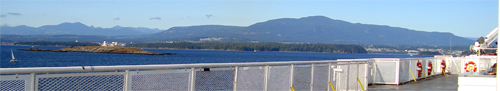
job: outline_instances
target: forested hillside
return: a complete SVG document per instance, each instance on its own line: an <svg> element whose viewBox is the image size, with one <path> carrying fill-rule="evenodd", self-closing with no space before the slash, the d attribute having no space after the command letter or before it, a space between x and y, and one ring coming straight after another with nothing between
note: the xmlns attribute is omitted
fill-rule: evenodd
<svg viewBox="0 0 500 91"><path fill-rule="evenodd" d="M35 42L20 42L13 44L16 45L29 45L44 46L99 46L99 44L95 44L86 42L87 43L77 42L52 42L42 41L39 41Z"/></svg>
<svg viewBox="0 0 500 91"><path fill-rule="evenodd" d="M127 45L127 47L131 47L152 48L161 48L184 49L202 49L225 50L229 50L250 51L279 51L302 52L314 52L337 53L367 53L365 49L363 47L356 45L333 44L294 44L272 43L193 43L181 42L179 43L139 43L131 44Z"/></svg>

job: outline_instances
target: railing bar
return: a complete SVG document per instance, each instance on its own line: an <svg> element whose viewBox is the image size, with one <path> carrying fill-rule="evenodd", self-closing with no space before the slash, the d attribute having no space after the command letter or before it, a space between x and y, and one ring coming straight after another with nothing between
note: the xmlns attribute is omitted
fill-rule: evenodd
<svg viewBox="0 0 500 91"><path fill-rule="evenodd" d="M0 68L0 74L10 74L31 73L42 73L63 72L76 72L95 71L105 71L124 70L135 69L139 70L152 69L159 69L180 68L184 68L201 67L199 68L206 67L221 67L242 66L249 66L270 65L277 65L298 64L304 64L319 63L323 63L336 62L336 60L326 60L324 61L301 61L279 62L259 62L237 63L206 63L184 64L177 64L155 65L128 65L106 66L87 66L81 67L83 66L65 67L42 67L20 68ZM360 61L367 61L365 60L357 60ZM342 61L345 62L352 62L350 61Z"/></svg>

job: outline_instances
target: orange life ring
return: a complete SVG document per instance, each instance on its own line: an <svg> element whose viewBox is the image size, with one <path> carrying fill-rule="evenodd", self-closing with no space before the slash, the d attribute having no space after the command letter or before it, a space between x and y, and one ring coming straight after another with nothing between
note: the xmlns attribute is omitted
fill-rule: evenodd
<svg viewBox="0 0 500 91"><path fill-rule="evenodd" d="M476 72L477 68L477 65L472 61L468 61L465 65L465 66L464 68L466 72Z"/></svg>
<svg viewBox="0 0 500 91"><path fill-rule="evenodd" d="M418 59L417 63L417 67L418 77L421 77L422 73L422 66L420 61Z"/></svg>
<svg viewBox="0 0 500 91"><path fill-rule="evenodd" d="M431 75L433 69L432 62L429 61L427 68L427 71L428 75Z"/></svg>

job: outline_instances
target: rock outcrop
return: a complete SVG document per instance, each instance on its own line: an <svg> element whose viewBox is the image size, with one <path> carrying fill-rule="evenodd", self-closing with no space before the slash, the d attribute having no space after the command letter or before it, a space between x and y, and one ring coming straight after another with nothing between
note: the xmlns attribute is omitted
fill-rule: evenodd
<svg viewBox="0 0 500 91"><path fill-rule="evenodd" d="M40 51L59 52L83 52L100 53L108 53L127 54L136 54L155 55L177 55L174 53L157 53L141 50L143 49L133 48L124 47L110 46L75 46L77 47L61 48L63 49L53 50L42 49L34 48L24 49L20 49L18 50L33 51Z"/></svg>
<svg viewBox="0 0 500 91"><path fill-rule="evenodd" d="M27 49L20 49L18 50L31 51L42 51L55 52L68 52L66 51L58 50L54 50L42 49L34 48L31 48Z"/></svg>

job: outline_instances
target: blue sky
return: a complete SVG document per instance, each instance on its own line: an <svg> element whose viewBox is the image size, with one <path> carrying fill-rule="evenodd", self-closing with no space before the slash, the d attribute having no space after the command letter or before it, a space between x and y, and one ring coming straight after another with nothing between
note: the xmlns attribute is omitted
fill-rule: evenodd
<svg viewBox="0 0 500 91"><path fill-rule="evenodd" d="M334 19L347 21L353 23L384 25L406 28L419 31L438 32L449 32L462 37L479 37L487 34L498 25L498 0L151 0L147 1L131 0L20 0L0 0L0 24L11 26L25 25L35 27L39 27L45 25L56 25L65 22L80 22L89 26L108 28L118 25L128 27L141 27L165 29L177 26L210 25L219 25L248 26L252 24L278 18L297 18L320 15Z"/></svg>

